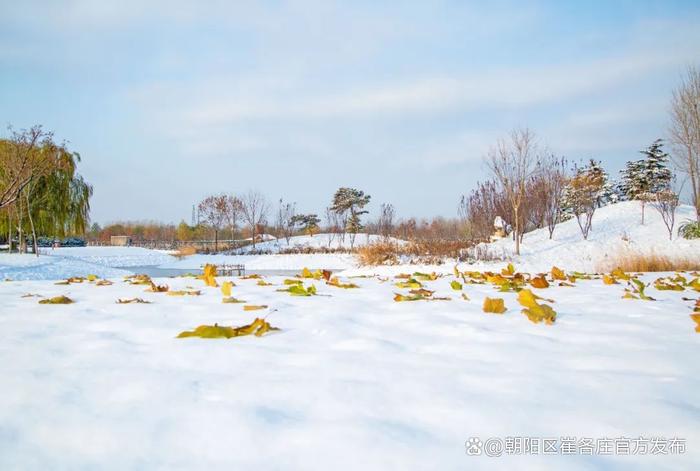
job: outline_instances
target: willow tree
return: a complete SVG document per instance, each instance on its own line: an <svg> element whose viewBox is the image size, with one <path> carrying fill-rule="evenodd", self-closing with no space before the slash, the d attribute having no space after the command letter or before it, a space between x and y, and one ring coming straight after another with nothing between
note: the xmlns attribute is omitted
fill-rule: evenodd
<svg viewBox="0 0 700 471"><path fill-rule="evenodd" d="M38 257L37 242L37 234L55 237L64 237L69 234L83 234L89 221L89 200L92 195L92 187L77 172L77 165L80 161L79 154L68 151L64 145L54 143L52 134L42 131L40 127L36 126L28 130L13 134L10 139L0 141L0 193L5 196L2 220L3 233L7 233L11 249L12 234L16 228L20 243L20 252L23 248L23 233L32 232L35 253Z"/></svg>

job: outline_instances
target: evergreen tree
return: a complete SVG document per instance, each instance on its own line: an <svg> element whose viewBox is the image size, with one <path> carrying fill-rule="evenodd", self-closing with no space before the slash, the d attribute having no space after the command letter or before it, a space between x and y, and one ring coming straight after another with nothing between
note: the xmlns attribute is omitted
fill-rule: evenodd
<svg viewBox="0 0 700 471"><path fill-rule="evenodd" d="M344 230L351 233L351 247L353 247L356 234L361 230L362 226L360 220L360 216L369 212L362 209L369 203L371 196L365 195L363 191L352 188L340 187L335 194L330 209L342 219Z"/></svg>
<svg viewBox="0 0 700 471"><path fill-rule="evenodd" d="M644 210L646 202L654 199L656 194L669 190L673 176L668 164L669 156L663 149L663 143L662 139L656 139L647 149L640 151L646 158L640 160L627 162L622 174L622 181L619 188L627 200L640 200L642 208L642 225L644 222Z"/></svg>

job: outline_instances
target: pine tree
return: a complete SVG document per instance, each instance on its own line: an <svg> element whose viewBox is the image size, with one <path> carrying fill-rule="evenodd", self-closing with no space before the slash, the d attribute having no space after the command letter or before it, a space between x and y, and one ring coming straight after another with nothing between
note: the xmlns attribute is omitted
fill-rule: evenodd
<svg viewBox="0 0 700 471"><path fill-rule="evenodd" d="M620 188L627 200L640 200L642 208L642 224L644 224L644 211L646 202L654 199L656 194L671 189L672 173L668 166L669 158L668 154L663 151L663 143L662 139L656 139L647 149L640 151L646 158L640 160L627 162L622 174L622 180Z"/></svg>
<svg viewBox="0 0 700 471"><path fill-rule="evenodd" d="M330 210L336 213L343 221L344 231L350 232L351 236L351 248L353 247L356 234L361 230L360 216L369 212L362 209L369 203L371 196L364 193L363 191L352 188L343 187L336 190Z"/></svg>

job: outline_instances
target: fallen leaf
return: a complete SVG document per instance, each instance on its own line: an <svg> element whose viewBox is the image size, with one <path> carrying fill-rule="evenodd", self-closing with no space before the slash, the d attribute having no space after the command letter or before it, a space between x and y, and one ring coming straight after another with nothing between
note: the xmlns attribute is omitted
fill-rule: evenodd
<svg viewBox="0 0 700 471"><path fill-rule="evenodd" d="M237 327L226 327L215 324L213 326L207 325L200 325L192 331L185 331L179 334L177 338L197 337L204 338L230 338L249 335L261 336L270 331L281 330L273 327L264 319L257 318L250 324Z"/></svg>
<svg viewBox="0 0 700 471"><path fill-rule="evenodd" d="M115 302L118 304L124 304L139 303L148 304L152 302L148 301L147 301L141 298L131 298L129 299L119 299Z"/></svg>
<svg viewBox="0 0 700 471"><path fill-rule="evenodd" d="M233 284L231 281L226 281L222 283L221 288L222 295L227 297L231 295Z"/></svg>
<svg viewBox="0 0 700 471"><path fill-rule="evenodd" d="M246 301L237 299L237 298L228 296L230 297L225 297L222 299L222 303L231 303L235 304L242 303L246 303Z"/></svg>
<svg viewBox="0 0 700 471"><path fill-rule="evenodd" d="M62 296L51 297L53 298L44 299L39 301L39 304L70 304L75 302L71 299L65 296L61 295Z"/></svg>
<svg viewBox="0 0 700 471"><path fill-rule="evenodd" d="M243 310L246 311L252 311L265 309L269 306L265 305L251 305L247 304L243 306Z"/></svg>
<svg viewBox="0 0 700 471"><path fill-rule="evenodd" d="M504 304L504 300L501 298L492 298L486 297L482 306L483 312L489 313L493 313L502 314L507 310Z"/></svg>
<svg viewBox="0 0 700 471"><path fill-rule="evenodd" d="M549 283L547 281L544 277L545 276L540 276L533 278L530 282L530 284L535 288L541 288L539 289L547 288L549 287Z"/></svg>
<svg viewBox="0 0 700 471"><path fill-rule="evenodd" d="M567 279L565 274L562 270L555 266L553 266L551 270L551 276L553 280L559 280L563 281Z"/></svg>

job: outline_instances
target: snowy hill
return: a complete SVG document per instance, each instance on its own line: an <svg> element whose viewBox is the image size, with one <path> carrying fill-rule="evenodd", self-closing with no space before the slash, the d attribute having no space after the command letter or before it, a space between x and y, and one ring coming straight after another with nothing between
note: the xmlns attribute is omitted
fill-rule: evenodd
<svg viewBox="0 0 700 471"><path fill-rule="evenodd" d="M558 225L551 240L547 228L536 230L526 234L521 245L521 256L513 256L514 246L512 239L503 239L487 245L491 257L512 258L522 270L547 271L553 264L570 270L589 271L606 270L615 256L624 253L634 253L653 254L673 258L700 258L700 240L687 240L677 236L677 227L685 221L694 219L694 210L691 206L683 205L677 209L673 240L669 240L668 231L657 211L648 204L645 210L645 224L641 225L641 204L637 201L627 201L604 207L597 210L593 218L591 231L588 240L584 240L576 220L572 219Z"/></svg>
<svg viewBox="0 0 700 471"><path fill-rule="evenodd" d="M318 249L334 249L332 250L345 249L350 250L351 246L351 238L350 234L346 234L344 239L341 234L327 233L323 233L310 236L306 235L290 237L289 242L284 238L276 239L258 243L254 247L250 245L237 250L236 253L243 254L252 252L261 253L277 253L289 250ZM362 233L358 233L355 238L353 247L358 247L372 243L379 242L383 240L382 236L374 234ZM395 239L392 239L393 242L401 242Z"/></svg>

